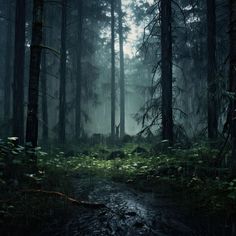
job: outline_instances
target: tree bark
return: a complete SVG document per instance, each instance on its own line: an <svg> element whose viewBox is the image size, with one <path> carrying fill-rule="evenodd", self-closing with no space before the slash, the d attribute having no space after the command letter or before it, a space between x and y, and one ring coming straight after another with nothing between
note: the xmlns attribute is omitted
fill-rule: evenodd
<svg viewBox="0 0 236 236"><path fill-rule="evenodd" d="M42 38L43 34L42 30L43 10L43 6L44 0L33 0L33 16L32 33L32 37L30 49L30 72L29 79L28 102L27 120L26 135L26 142L27 146L34 148L37 146L38 138L38 105L39 85L40 69L42 45Z"/></svg>
<svg viewBox="0 0 236 236"><path fill-rule="evenodd" d="M207 3L207 14L208 36L207 42L208 46L208 71L207 75L208 91L208 135L209 139L215 139L217 138L218 130L218 103L217 94L218 90L217 88L216 67L216 7L215 0L208 0Z"/></svg>
<svg viewBox="0 0 236 236"><path fill-rule="evenodd" d="M122 4L122 0L119 0L119 33L120 59L120 138L123 138L125 134L125 78L124 61L124 51L123 40L124 42L123 33L123 19Z"/></svg>
<svg viewBox="0 0 236 236"><path fill-rule="evenodd" d="M81 62L82 56L82 51L83 45L82 47L83 37L83 0L79 0L77 4L78 8L78 39L77 58L77 67L76 86L76 100L75 119L75 123L76 139L79 140L81 136L81 101L82 95L81 97L82 81L82 60Z"/></svg>
<svg viewBox="0 0 236 236"><path fill-rule="evenodd" d="M171 23L172 17L171 0L161 0L161 76L162 98L162 136L164 140L168 140L173 145L173 122L172 99L172 25Z"/></svg>
<svg viewBox="0 0 236 236"><path fill-rule="evenodd" d="M13 45L12 34L12 3L11 1L7 1L7 18L8 16L7 23L7 28L6 32L7 36L6 38L5 57L5 65L4 90L4 122L5 128L4 133L5 137L10 135L10 129L11 103L11 93L12 73L12 65L11 61L12 57L12 49Z"/></svg>
<svg viewBox="0 0 236 236"><path fill-rule="evenodd" d="M235 177L236 173L236 1L234 0L230 0L230 73L229 77L230 81L230 91L233 95L234 93L234 98L230 105L231 117L231 127L232 145L233 143L232 152L232 161L231 163L232 173Z"/></svg>
<svg viewBox="0 0 236 236"><path fill-rule="evenodd" d="M115 96L116 98L115 93L115 15L114 4L114 0L111 0L111 140L114 141L115 139Z"/></svg>
<svg viewBox="0 0 236 236"><path fill-rule="evenodd" d="M13 94L13 136L19 137L19 143L22 144L24 143L24 77L25 55L25 0L17 0L16 3L15 26L15 44L14 67L14 71Z"/></svg>
<svg viewBox="0 0 236 236"><path fill-rule="evenodd" d="M67 26L67 0L62 0L62 9L61 30L61 50L60 71L60 83L59 104L59 129L58 138L60 143L63 144L66 142L66 135L65 131L66 127L66 46Z"/></svg>
<svg viewBox="0 0 236 236"><path fill-rule="evenodd" d="M42 142L45 144L49 143L48 142L48 110L47 91L47 61L46 52L44 49L42 52L42 65L41 82L42 98L41 103L42 101ZM43 40L45 45L47 44L46 35L46 30L44 27L43 34Z"/></svg>

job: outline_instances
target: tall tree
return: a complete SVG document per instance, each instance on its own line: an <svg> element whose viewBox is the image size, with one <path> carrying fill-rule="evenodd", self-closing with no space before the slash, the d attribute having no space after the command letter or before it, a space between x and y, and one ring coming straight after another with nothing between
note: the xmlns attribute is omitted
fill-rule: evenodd
<svg viewBox="0 0 236 236"><path fill-rule="evenodd" d="M14 66L14 71L13 94L13 135L19 138L19 142L22 144L24 141L24 77L25 55L25 4L25 0L16 0L15 27L15 43Z"/></svg>
<svg viewBox="0 0 236 236"><path fill-rule="evenodd" d="M232 174L236 176L236 1L234 0L230 0L230 77L229 75L230 83L230 91L234 96L234 98L230 106L231 116L231 131L233 148L232 153Z"/></svg>
<svg viewBox="0 0 236 236"><path fill-rule="evenodd" d="M76 99L75 118L75 127L76 137L77 141L80 137L81 135L81 101L82 95L81 97L82 83L82 52L83 44L82 46L83 40L83 0L79 0L77 4L78 10L78 39L77 46L77 65L76 92Z"/></svg>
<svg viewBox="0 0 236 236"><path fill-rule="evenodd" d="M124 48L123 43L124 45L123 26L123 19L122 4L122 0L119 0L119 37L120 55L120 137L122 138L125 134L125 79L124 60Z"/></svg>
<svg viewBox="0 0 236 236"><path fill-rule="evenodd" d="M32 32L32 36L30 50L30 69L29 80L28 103L27 119L26 136L26 144L34 148L37 146L38 136L38 106L39 84L40 71L41 55L42 47L41 47L43 40L42 41L43 35L42 25L43 23L43 10L44 0L33 0L33 13Z"/></svg>
<svg viewBox="0 0 236 236"><path fill-rule="evenodd" d="M7 4L7 23L6 38L5 57L5 65L4 90L4 124L6 128L5 127L4 135L9 136L10 134L10 118L11 114L10 110L11 106L11 91L12 75L11 70L12 72L12 65L11 61L12 57L12 48L13 44L12 29L12 1L8 0L6 4Z"/></svg>
<svg viewBox="0 0 236 236"><path fill-rule="evenodd" d="M58 137L60 144L64 144L66 140L66 131L65 133L66 125L66 57L67 59L66 51L66 47L67 27L67 0L62 0L62 4L61 33L61 49L60 70L60 81L59 102L59 128Z"/></svg>
<svg viewBox="0 0 236 236"><path fill-rule="evenodd" d="M115 8L114 10L115 6L114 0L111 0L111 138L113 142L115 138L115 96L116 98L115 93Z"/></svg>
<svg viewBox="0 0 236 236"><path fill-rule="evenodd" d="M162 136L164 140L168 140L172 144L173 142L173 121L172 98L172 43L172 23L171 25L172 17L171 0L161 0L161 76L162 98Z"/></svg>
<svg viewBox="0 0 236 236"><path fill-rule="evenodd" d="M46 52L45 49L42 53L42 61L41 82L42 100L41 99L42 105L42 142L45 144L47 144L48 140L48 110L47 91L47 61ZM45 45L47 43L46 36L46 28L44 28L43 31L43 41Z"/></svg>
<svg viewBox="0 0 236 236"><path fill-rule="evenodd" d="M218 113L217 111L218 107L217 90L216 65L216 5L215 0L208 0L207 3L207 24L208 28L207 32L208 60L207 80L208 84L208 136L210 139L214 139L217 137L218 129Z"/></svg>

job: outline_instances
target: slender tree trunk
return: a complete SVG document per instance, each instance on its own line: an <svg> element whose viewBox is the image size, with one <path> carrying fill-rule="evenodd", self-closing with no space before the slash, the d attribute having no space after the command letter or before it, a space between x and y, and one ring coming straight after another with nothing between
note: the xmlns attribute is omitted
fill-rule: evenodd
<svg viewBox="0 0 236 236"><path fill-rule="evenodd" d="M119 0L119 34L120 52L120 137L123 138L125 134L125 78L124 61L124 55L123 40L124 42L123 35L123 19L122 4L122 0Z"/></svg>
<svg viewBox="0 0 236 236"><path fill-rule="evenodd" d="M207 74L208 80L207 78L208 86L208 137L211 139L215 139L217 138L218 130L218 103L217 94L218 90L217 89L216 68L216 9L215 0L208 0L207 3L207 14L208 36L208 76Z"/></svg>
<svg viewBox="0 0 236 236"><path fill-rule="evenodd" d="M83 37L83 0L79 0L77 4L78 8L78 39L77 58L77 67L76 86L76 100L75 119L75 123L76 139L79 140L81 136L81 101L82 95L81 97L82 81L82 60L81 62L82 56L82 51L83 45L82 47Z"/></svg>
<svg viewBox="0 0 236 236"><path fill-rule="evenodd" d="M114 4L114 0L111 0L111 138L113 142L115 138L115 19Z"/></svg>
<svg viewBox="0 0 236 236"><path fill-rule="evenodd" d="M21 145L24 141L24 77L25 55L25 0L17 0L16 3L15 27L15 46L14 67L14 71L13 94L13 135L19 138L19 142Z"/></svg>
<svg viewBox="0 0 236 236"><path fill-rule="evenodd" d="M28 103L27 119L26 136L26 142L27 146L34 148L37 146L38 136L38 105L39 85L40 69L42 45L42 38L43 34L42 30L43 10L43 6L44 0L33 0L33 16L32 33L32 37L30 49L30 71L29 80Z"/></svg>
<svg viewBox="0 0 236 236"><path fill-rule="evenodd" d="M171 0L161 0L161 56L161 76L162 98L162 136L164 140L168 140L172 144L173 142L173 122L172 99L172 27L171 23L172 17Z"/></svg>
<svg viewBox="0 0 236 236"><path fill-rule="evenodd" d="M61 51L60 70L60 85L59 104L59 134L58 132L59 137L59 141L62 145L66 142L66 136L65 132L66 126L66 48L67 22L67 0L62 0L62 10L61 29Z"/></svg>
<svg viewBox="0 0 236 236"><path fill-rule="evenodd" d="M41 82L42 98L41 102L42 102L42 141L45 145L46 144L48 143L48 110L47 91L47 61L46 52L44 49L42 52L42 65ZM46 36L46 30L45 28L43 32L44 39L43 40L45 45L47 43Z"/></svg>
<svg viewBox="0 0 236 236"><path fill-rule="evenodd" d="M12 37L13 39L12 30L12 3L11 0L7 1L7 18L8 16L7 23L7 30L6 34L7 34L6 40L5 57L5 69L4 88L4 124L6 127L4 131L4 136L9 136L10 134L10 129L11 103L11 93L12 73L12 65L11 61L12 57L12 52L13 42Z"/></svg>
<svg viewBox="0 0 236 236"><path fill-rule="evenodd" d="M236 1L234 0L230 0L230 79L230 90L234 95L234 99L232 102L230 106L231 116L231 131L233 148L232 153L232 173L235 177L236 173Z"/></svg>

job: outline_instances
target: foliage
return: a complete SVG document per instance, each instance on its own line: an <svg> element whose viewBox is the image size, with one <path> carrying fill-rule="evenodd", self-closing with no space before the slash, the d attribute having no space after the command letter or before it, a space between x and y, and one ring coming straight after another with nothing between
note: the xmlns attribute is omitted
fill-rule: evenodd
<svg viewBox="0 0 236 236"><path fill-rule="evenodd" d="M196 145L191 149L186 150L182 149L172 149L166 154L161 153L157 155L150 152L146 154L140 153L140 154L131 152L135 149L136 145L132 144L128 144L121 150L125 153L125 158L120 158L108 159L112 150L102 148L98 147L86 152L66 158L60 155L52 160L41 160L45 163L42 165L56 165L61 168L75 172L96 175L128 183L143 190L160 191L163 186L167 187L172 186L182 196L187 196L187 201L193 207L208 213L224 212L228 211L232 213L236 211L235 205L236 193L236 180L230 178L229 170L223 166L218 166L217 161L219 151L211 148L205 145Z"/></svg>
<svg viewBox="0 0 236 236"><path fill-rule="evenodd" d="M0 145L0 210L1 220L0 222L3 233L11 228L28 234L33 233L32 228L36 231L49 222L56 219L58 224L63 223L68 215L68 210L69 206L59 199L51 198L46 195L37 195L23 192L23 190L32 189L42 189L48 191L59 191L69 195L72 190L68 177L74 174L84 174L93 176L97 176L127 183L136 188L147 191L162 192L169 188L174 197L178 196L185 204L208 214L213 213L217 213L232 214L236 212L235 204L236 196L236 179L231 179L227 168L216 164L219 152L218 150L210 148L206 145L196 145L190 149L171 148L168 152L164 153L155 154L151 152L152 147L145 144L140 146L133 144L126 144L122 148L118 149L114 147L106 147L99 145L92 147L83 146L77 153L71 152L66 153L60 152L48 154L37 149L38 165L38 169L33 174L27 166L28 164L27 160L28 156L23 147L15 146L11 139L9 141ZM110 154L118 151L124 153L124 156L118 157ZM140 153L133 150L142 150Z"/></svg>
<svg viewBox="0 0 236 236"><path fill-rule="evenodd" d="M67 194L71 189L66 174L65 170L48 165L39 165L37 171L30 171L28 158L30 154L26 154L25 149L20 146L15 146L11 139L7 142L1 142L0 147L0 234L4 235L8 234L13 235L19 235L20 232L26 235L30 235L41 230L42 225L46 225L48 222L55 221L59 224L67 219L67 209L69 206L64 201L46 196L37 195L23 192L24 190L31 189L41 189L59 191L63 192ZM48 156L46 153L42 152L38 148L37 155L39 159L44 156ZM56 163L51 162L53 166Z"/></svg>

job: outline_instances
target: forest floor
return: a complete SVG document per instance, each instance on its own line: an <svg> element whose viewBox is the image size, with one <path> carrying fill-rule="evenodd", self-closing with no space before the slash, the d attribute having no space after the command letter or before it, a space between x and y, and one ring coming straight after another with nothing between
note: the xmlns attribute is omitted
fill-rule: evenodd
<svg viewBox="0 0 236 236"><path fill-rule="evenodd" d="M85 147L65 153L59 152L48 154L38 150L38 170L36 174L24 173L24 165L22 161L22 150L9 148L11 162L9 162L9 152L6 156L6 147L1 147L1 165L10 168L13 175L9 176L2 170L0 180L1 186L0 211L0 231L2 235L28 235L143 235L234 235L236 204L236 180L230 178L228 169L221 166L217 166L215 160L217 158L218 150L199 145L188 150L178 149L163 151L154 154L146 145L125 144L125 146L112 148L103 146ZM73 204L74 199L85 200L92 205ZM98 207L94 204L98 203L105 204Z"/></svg>
<svg viewBox="0 0 236 236"><path fill-rule="evenodd" d="M105 203L106 207L97 209L79 208L74 209L73 215L65 225L51 225L41 232L40 236L49 235L66 235L70 236L81 235L88 235L107 236L111 235L128 236L148 235L167 236L171 235L176 236L207 235L231 235L231 229L222 222L215 218L213 222L211 218L195 215L187 210L183 202L175 200L171 190L166 188L164 192L161 188L158 192L146 192L136 189L129 185L90 175L84 174L82 175L75 175L72 179L74 190L74 195L78 197L82 197L92 202L96 202Z"/></svg>

